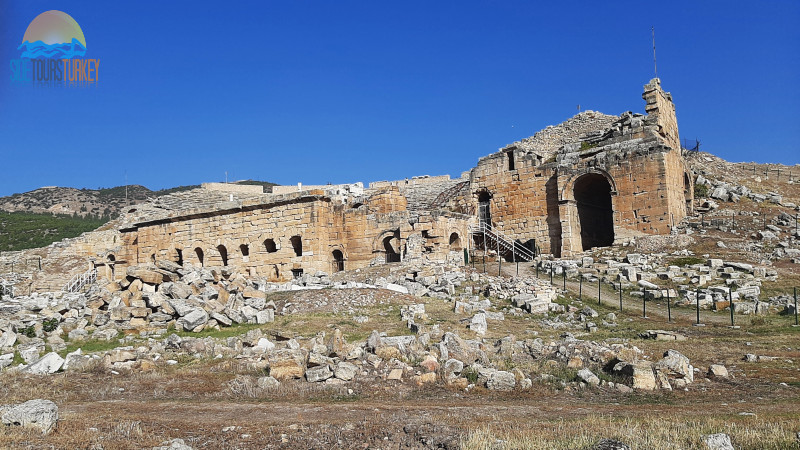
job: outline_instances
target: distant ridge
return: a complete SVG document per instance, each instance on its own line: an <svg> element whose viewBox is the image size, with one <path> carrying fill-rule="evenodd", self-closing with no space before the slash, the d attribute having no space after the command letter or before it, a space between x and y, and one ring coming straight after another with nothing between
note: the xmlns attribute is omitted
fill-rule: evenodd
<svg viewBox="0 0 800 450"><path fill-rule="evenodd" d="M126 186L119 186L111 188L91 189L80 189L65 187L46 186L28 192L15 194L5 197L0 197L0 211L45 214L57 214L82 217L111 218L117 217L124 207L144 202L148 199L183 191L199 188L199 185L180 186L154 191L140 185L128 185L126 190ZM266 192L271 192L271 187L277 184L263 181L245 180L231 184L252 184L264 186Z"/></svg>

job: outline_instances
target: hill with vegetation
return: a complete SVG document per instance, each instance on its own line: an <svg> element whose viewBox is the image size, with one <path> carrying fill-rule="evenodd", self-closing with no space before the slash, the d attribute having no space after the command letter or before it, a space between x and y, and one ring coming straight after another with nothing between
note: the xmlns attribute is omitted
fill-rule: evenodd
<svg viewBox="0 0 800 450"><path fill-rule="evenodd" d="M63 239L77 236L84 232L93 230L119 216L120 212L126 207L142 203L150 199L178 192L199 188L199 185L181 186L154 191L140 185L129 185L109 188L91 189L81 189L66 187L44 187L30 191L0 198L0 251L8 251L42 247ZM253 180L243 180L231 184L262 185L266 192L270 192L275 183Z"/></svg>
<svg viewBox="0 0 800 450"><path fill-rule="evenodd" d="M108 217L78 216L45 213L7 212L0 212L0 251L11 251L42 247L66 238L76 237L82 233L96 229L108 221Z"/></svg>

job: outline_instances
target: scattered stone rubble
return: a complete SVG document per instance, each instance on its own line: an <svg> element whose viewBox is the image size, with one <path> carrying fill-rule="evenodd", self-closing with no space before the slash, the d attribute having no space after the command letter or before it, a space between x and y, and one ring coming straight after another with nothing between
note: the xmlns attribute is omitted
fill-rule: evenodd
<svg viewBox="0 0 800 450"><path fill-rule="evenodd" d="M616 317L609 313L600 324L596 310L551 302L558 296L551 285L534 277L500 278L442 264L396 264L388 274L372 279L369 273L332 276L320 273L279 284L251 280L222 268L194 268L161 261L152 266L130 267L126 280L94 287L86 294L20 297L3 303L4 319L0 319L0 368L42 375L63 371L79 371L98 366L111 370L147 370L189 358L235 358L269 374L260 378L240 376L232 381L228 389L273 389L292 379L311 383L340 384L356 381L414 383L418 385L442 382L457 388L505 391L530 388L534 383L556 383L567 389L590 385L621 391L684 388L693 381L694 370L686 357L670 349L659 362L649 362L639 349L625 341L596 342L576 338L570 331L615 325ZM348 343L340 330L322 331L310 338L257 329L226 339L183 337L169 331L170 327L190 333L240 323L262 324L298 311L287 300L268 301L267 292L355 292L377 289L402 296L410 292L451 303L454 312L462 317L463 332L442 330L417 297L399 309L399 319L405 322L412 334L392 336L376 330L365 340ZM559 339L524 338L508 335L499 339L482 337L493 329L509 315L524 317L563 331ZM73 343L84 339L117 340L120 346L108 351L84 353L79 349L62 357L66 338ZM579 371L574 378L563 378L564 367ZM709 369L716 379L725 378L723 369ZM517 367L537 367L542 369L526 373ZM617 382L608 381L604 374L617 376ZM652 331L656 339L669 333ZM506 371L510 360L516 368ZM16 354L23 362L12 363ZM349 314L351 307L339 310Z"/></svg>

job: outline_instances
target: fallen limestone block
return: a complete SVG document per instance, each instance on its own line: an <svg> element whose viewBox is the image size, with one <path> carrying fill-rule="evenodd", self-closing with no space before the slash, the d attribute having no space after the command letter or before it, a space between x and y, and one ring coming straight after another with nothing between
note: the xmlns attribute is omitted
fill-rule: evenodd
<svg viewBox="0 0 800 450"><path fill-rule="evenodd" d="M625 376L631 377L632 381L632 386L634 389L647 390L655 390L657 386L656 383L656 379L652 367L652 363L648 362L643 362L636 364L625 362L620 362L614 366L613 371Z"/></svg>
<svg viewBox="0 0 800 450"><path fill-rule="evenodd" d="M733 446L728 435L724 433L715 434L704 436L704 441L709 450L734 450Z"/></svg>
<svg viewBox="0 0 800 450"><path fill-rule="evenodd" d="M514 376L511 372L503 371L494 371L490 376L486 383L487 388L491 390L501 390L506 391L511 390L515 387L516 381Z"/></svg>
<svg viewBox="0 0 800 450"><path fill-rule="evenodd" d="M709 367L708 374L709 378L718 379L728 379L729 375L727 368L723 365L718 364L714 364Z"/></svg>
<svg viewBox="0 0 800 450"><path fill-rule="evenodd" d="M55 352L51 352L33 362L26 367L23 371L24 372L35 374L52 374L59 370L64 364L65 360L56 353Z"/></svg>
<svg viewBox="0 0 800 450"><path fill-rule="evenodd" d="M194 450L191 446L187 445L183 439L175 439L168 441L162 442L162 445L160 446L153 447L152 450Z"/></svg>
<svg viewBox="0 0 800 450"><path fill-rule="evenodd" d="M588 384L598 386L601 380L590 370L585 368L578 371L577 376L583 381Z"/></svg>
<svg viewBox="0 0 800 450"><path fill-rule="evenodd" d="M56 425L58 420L58 408L56 404L51 401L42 399L34 399L21 404L10 406L0 406L0 420L3 424L13 426L33 427L41 430L43 434L49 434Z"/></svg>

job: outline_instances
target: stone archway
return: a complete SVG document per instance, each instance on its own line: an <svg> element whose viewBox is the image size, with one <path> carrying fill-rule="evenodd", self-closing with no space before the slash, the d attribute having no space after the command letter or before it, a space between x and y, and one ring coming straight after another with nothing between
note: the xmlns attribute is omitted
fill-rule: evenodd
<svg viewBox="0 0 800 450"><path fill-rule="evenodd" d="M577 211L580 233L581 247L584 251L596 247L611 246L614 241L614 218L612 200L612 186L604 175L596 173L588 173L576 178L573 187L573 194Z"/></svg>
<svg viewBox="0 0 800 450"><path fill-rule="evenodd" d="M332 263L333 271L336 272L345 271L345 258L343 253L340 249L335 249L332 253L333 262Z"/></svg>

